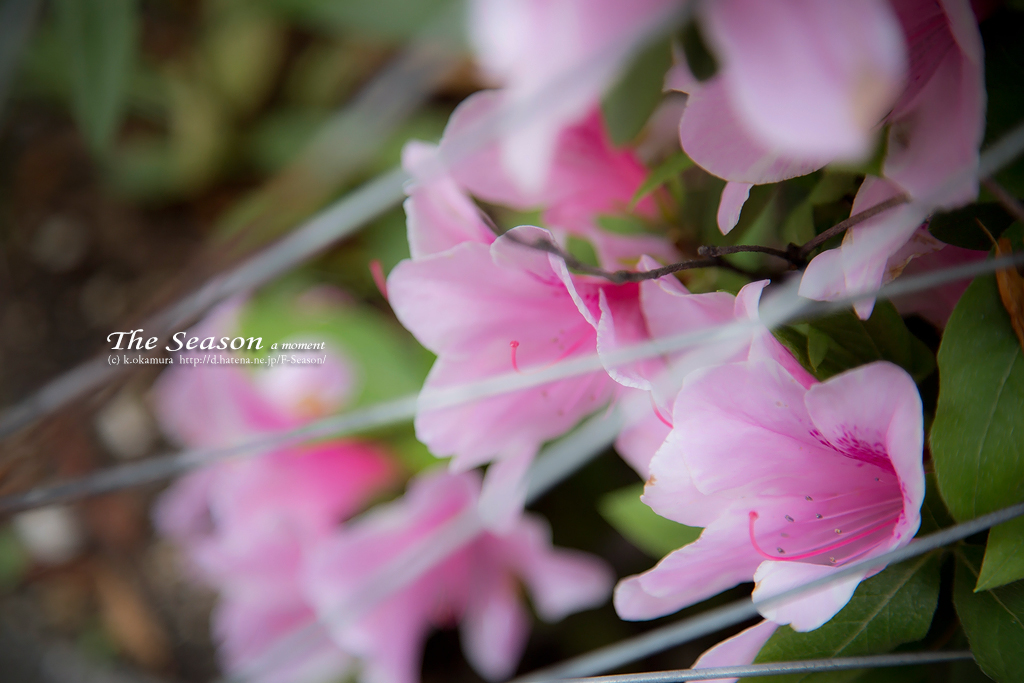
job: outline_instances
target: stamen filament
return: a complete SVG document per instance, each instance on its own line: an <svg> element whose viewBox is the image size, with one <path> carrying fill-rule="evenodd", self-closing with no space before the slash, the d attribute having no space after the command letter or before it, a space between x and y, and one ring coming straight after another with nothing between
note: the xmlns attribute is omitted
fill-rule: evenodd
<svg viewBox="0 0 1024 683"><path fill-rule="evenodd" d="M758 545L754 532L754 522L760 517L756 511L750 511L749 516L749 537L756 552L763 557L770 560L780 560L793 561L810 558L850 544L880 530L891 524L895 524L898 521L900 514L868 529L830 545L807 552L796 555L778 556L767 553Z"/></svg>

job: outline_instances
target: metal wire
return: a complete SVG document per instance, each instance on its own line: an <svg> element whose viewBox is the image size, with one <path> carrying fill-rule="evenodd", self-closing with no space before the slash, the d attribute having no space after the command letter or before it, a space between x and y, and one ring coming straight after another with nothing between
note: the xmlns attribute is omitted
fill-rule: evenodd
<svg viewBox="0 0 1024 683"><path fill-rule="evenodd" d="M757 321L740 321L712 328L628 346L600 357L591 355L561 362L536 372L504 374L483 380L408 396L324 419L290 431L260 436L239 444L221 448L193 449L115 467L80 478L0 497L0 514L9 514L44 505L65 502L159 481L205 465L231 458L254 455L276 449L295 446L312 440L345 436L410 420L420 411L446 408L599 370L608 365L621 365L700 345L712 352L720 351L758 325ZM832 302L815 302L792 298L785 290L766 298L762 311L763 324L774 327L799 319L807 319L845 309L853 302L872 295L883 298L921 291L949 281L967 278L1024 263L1024 252L1013 255L945 269L901 279L872 292L857 294ZM557 466L564 467L571 465L572 454L565 454Z"/></svg>
<svg viewBox="0 0 1024 683"><path fill-rule="evenodd" d="M970 651L947 651L943 652L918 652L781 662L736 666L663 671L567 679L559 679L564 683L672 683L730 678L742 678L789 674L808 674L818 672L897 667L933 664L961 661L974 661Z"/></svg>
<svg viewBox="0 0 1024 683"><path fill-rule="evenodd" d="M302 225L296 231L227 273L213 278L197 291L144 322L160 336L193 320L216 304L232 296L247 292L311 258L331 244L351 234L401 201L404 196L403 186L411 178L403 169L395 168L360 187ZM499 135L534 121L572 92L575 82L586 82L588 74L607 67L609 61L630 54L647 39L660 34L687 16L691 6L687 3L679 7L668 9L632 33L609 45L603 54L593 55L552 78L548 84L527 101L507 103L465 130L459 138L451 141L443 157L417 171L422 180L444 172L453 165L495 139ZM100 385L125 367L108 365L105 356L97 356L43 386L24 400L0 413L0 440ZM390 81L386 84L374 82L365 89L375 97L383 93L417 89L419 85ZM396 68L385 70L385 76L394 79L408 77L409 69ZM352 124L338 127L330 137L337 137L340 130L348 137L355 133ZM372 112L361 112L353 121L373 120ZM443 59L438 65L447 67ZM429 34L437 29L431 25Z"/></svg>
<svg viewBox="0 0 1024 683"><path fill-rule="evenodd" d="M656 653L757 617L759 613L753 601L747 598L729 604L619 642L516 679L514 683L521 683L595 675L644 658ZM837 569L833 574L793 588L756 603L764 609L774 608L793 600L824 589L835 583L869 570L900 562L933 551L997 525L1024 515L1024 502L913 540L905 547Z"/></svg>

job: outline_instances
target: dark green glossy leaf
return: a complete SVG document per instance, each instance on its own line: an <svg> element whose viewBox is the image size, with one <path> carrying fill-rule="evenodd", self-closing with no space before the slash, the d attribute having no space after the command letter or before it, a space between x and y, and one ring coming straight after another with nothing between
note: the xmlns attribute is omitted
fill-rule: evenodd
<svg viewBox="0 0 1024 683"><path fill-rule="evenodd" d="M901 644L922 639L927 633L938 601L939 585L939 559L934 553L912 559L889 568L860 584L850 602L833 618L817 630L799 633L786 626L780 628L769 640L755 659L756 663L886 653ZM798 674L768 677L761 680L777 683L815 682L852 680L858 676L858 671L826 674Z"/></svg>
<svg viewBox="0 0 1024 683"><path fill-rule="evenodd" d="M689 70L698 81L705 81L713 77L718 71L717 61L704 38L701 28L696 21L690 21L682 31L680 37Z"/></svg>
<svg viewBox="0 0 1024 683"><path fill-rule="evenodd" d="M957 562L954 586L954 601L958 615L968 638L976 661L984 673L999 683L1019 682L1024 671L1024 582L1019 581L990 591L975 592L974 587L979 577L982 558L982 548L974 546L962 546L957 552Z"/></svg>
<svg viewBox="0 0 1024 683"><path fill-rule="evenodd" d="M79 127L93 152L104 153L108 148L122 116L129 77L135 58L137 27L136 0L55 0L53 6L56 24L70 77L69 81L72 109Z"/></svg>
<svg viewBox="0 0 1024 683"><path fill-rule="evenodd" d="M992 241L978 225L979 220L994 237L998 237L1014 221L999 204L986 202L972 204L962 208L937 214L929 221L929 229L933 236L946 243L966 248L987 251L992 247Z"/></svg>
<svg viewBox="0 0 1024 683"><path fill-rule="evenodd" d="M1024 40L1020 39L1024 31L1024 13L1017 2L1017 12L1005 7L996 11L980 25L984 44L986 100L986 122L985 139L981 148L989 147L1024 121L1024 90L1020 87L1024 79ZM995 179L1017 196L1024 196L1024 158L1019 156L995 175Z"/></svg>
<svg viewBox="0 0 1024 683"><path fill-rule="evenodd" d="M659 40L648 47L637 56L614 87L602 99L601 107L606 127L612 142L617 146L624 145L638 135L661 100L665 73L671 65L671 50L668 40Z"/></svg>
<svg viewBox="0 0 1024 683"><path fill-rule="evenodd" d="M930 444L940 489L951 514L961 522L1024 500L1024 439L1020 430L1024 413L1024 357L998 293L994 276L981 276L973 282L960 300L947 325L939 351L940 388L935 420L930 433ZM997 528L991 534L992 562L982 572L987 586L1024 577L1024 562L1012 558L1012 548L996 549L1004 543L1015 543L1012 532Z"/></svg>
<svg viewBox="0 0 1024 683"><path fill-rule="evenodd" d="M910 332L892 304L880 301L876 303L871 317L864 322L851 312L846 312L775 331L776 337L793 352L796 358L819 379L824 380L855 367L879 360L885 360L901 366L918 382L930 375L935 369L934 357L926 345Z"/></svg>
<svg viewBox="0 0 1024 683"><path fill-rule="evenodd" d="M599 503L599 510L602 516L624 537L639 549L657 559L673 551L696 540L703 529L682 525L658 515L640 500L644 484L638 484L615 491L604 496Z"/></svg>

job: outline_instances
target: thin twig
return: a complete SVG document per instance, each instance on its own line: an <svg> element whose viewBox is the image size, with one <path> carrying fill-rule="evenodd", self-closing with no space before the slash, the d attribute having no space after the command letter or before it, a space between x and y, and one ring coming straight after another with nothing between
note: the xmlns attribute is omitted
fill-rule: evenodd
<svg viewBox="0 0 1024 683"><path fill-rule="evenodd" d="M801 260L806 260L810 253L815 249L833 237L841 234L853 227L889 209L909 202L910 198L906 195L899 195L858 213L852 215L847 219L826 230L800 247L797 252Z"/></svg>
<svg viewBox="0 0 1024 683"><path fill-rule="evenodd" d="M775 248L757 245L735 245L733 246L703 246L699 247L698 252L701 256L716 257L738 253L764 253L785 260L795 267L803 266L804 262L797 252L798 248L794 247L787 250L783 250Z"/></svg>
<svg viewBox="0 0 1024 683"><path fill-rule="evenodd" d="M981 184L995 196L1000 205L1018 221L1024 223L1024 205L1007 190L991 177L986 177L981 179Z"/></svg>

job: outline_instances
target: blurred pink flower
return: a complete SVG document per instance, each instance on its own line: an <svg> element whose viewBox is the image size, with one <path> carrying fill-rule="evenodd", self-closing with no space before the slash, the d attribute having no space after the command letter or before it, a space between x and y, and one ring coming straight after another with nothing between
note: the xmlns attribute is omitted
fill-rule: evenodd
<svg viewBox="0 0 1024 683"><path fill-rule="evenodd" d="M201 351L197 349L177 354L176 363L163 372L153 387L153 398L159 423L169 438L175 442L194 447L226 446L251 438L256 434L288 429L337 410L349 399L355 387L356 372L349 361L336 351L326 350L327 362L321 365L279 365L272 368L260 366L253 372L240 365L182 364L181 357L235 355L224 351ZM212 337L233 336L237 326L238 302L229 302L216 309L201 323L188 331L187 337Z"/></svg>
<svg viewBox="0 0 1024 683"><path fill-rule="evenodd" d="M683 149L695 162L716 176L744 185L776 182L810 172L836 159L858 159L869 155L879 126L900 92L906 72L906 50L894 12L885 0L860 0L842 3L818 3L795 0L767 4L754 0L725 0L703 5L703 27L720 67L718 73L704 84L695 80L682 59L671 71L666 85L690 94L679 126ZM737 217L745 195L737 188L730 199L731 210ZM724 233L734 226L719 220Z"/></svg>
<svg viewBox="0 0 1024 683"><path fill-rule="evenodd" d="M648 619L668 614L754 578L754 602L829 573L850 562L872 557L908 543L917 531L924 492L922 407L914 382L902 369L883 361L864 366L807 387L772 359L722 365L689 374L673 408L673 430L650 464L651 476L642 499L660 515L684 524L705 528L698 540L666 556L653 569L620 582L614 599L618 613L625 619ZM846 604L861 580L872 573L867 570L820 593L761 612L771 621L809 631L825 623Z"/></svg>
<svg viewBox="0 0 1024 683"><path fill-rule="evenodd" d="M562 129L583 119L597 104L604 90L611 85L636 46L669 15L677 0L474 0L470 4L470 37L483 72L503 86L501 101L515 106L511 115L498 123L501 127L499 162L517 187L528 193L537 192L549 182L548 173Z"/></svg>
<svg viewBox="0 0 1024 683"><path fill-rule="evenodd" d="M529 634L530 615L521 601L519 583L525 584L538 615L551 622L571 613L598 606L607 599L613 580L611 572L599 559L578 551L551 548L548 525L533 515L522 516L507 535L482 533L410 583L356 615L350 611L385 565L476 504L480 489L478 477L473 473L453 474L434 471L413 481L403 499L377 508L352 523L315 551L307 575L307 590L321 618L342 648L363 660L362 680L366 683L413 683L418 682L422 647L431 629L460 623L464 653L474 669L489 680L500 680L513 674Z"/></svg>
<svg viewBox="0 0 1024 683"><path fill-rule="evenodd" d="M526 469L542 443L565 433L584 417L606 405L614 397L617 385L601 370L446 408L429 408L430 399L446 388L509 374L535 372L561 361L586 356L596 352L598 301L601 296L616 302L631 299L636 306L638 289L636 285L615 286L599 279L571 276L561 259L515 242L550 238L550 233L534 226L520 226L490 245L466 241L444 252L398 264L388 277L389 300L398 319L426 347L439 357L427 377L415 423L417 436L437 457L453 456L452 468L459 472L498 459L488 474L486 501L494 500L509 510L521 509L525 488L522 484ZM507 519L505 514L494 513L494 519Z"/></svg>
<svg viewBox="0 0 1024 683"><path fill-rule="evenodd" d="M916 314L943 330L958 301L970 284L971 279L967 278L951 282L920 292L893 298L892 302L903 316ZM930 272L984 260L988 257L988 252L962 248L942 243L937 241L937 248L915 258L902 270L902 275L907 276L921 275ZM928 231L924 228L920 228L924 232Z"/></svg>
<svg viewBox="0 0 1024 683"><path fill-rule="evenodd" d="M437 178L413 184L406 207L412 244L429 243L452 245L455 238L492 242L479 231L490 232L464 191L484 201L523 211L541 209L543 226L550 228L561 243L568 234L591 241L602 265L612 270L633 266L642 253L672 262L678 255L670 243L658 234L618 234L599 227L598 216L630 213L653 220L658 216L653 201L647 197L630 210L630 202L648 173L632 151L614 149L606 133L599 110L590 107L581 120L560 130L554 141L548 181L534 190L521 189L501 166L499 147L495 144L460 159L457 145L498 108L503 93L483 90L469 97L454 110L439 146L440 158L431 158L432 147L419 142L408 145L402 164L415 175ZM455 157L450 174L442 174L431 164L448 157Z"/></svg>
<svg viewBox="0 0 1024 683"><path fill-rule="evenodd" d="M182 548L189 569L221 594L212 616L212 628L224 671L258 683L331 683L351 669L352 659L336 647L319 625L301 590L300 573L306 551L393 483L397 472L389 457L377 446L356 442L333 442L305 448L295 447L250 458L217 463L177 480L158 500L153 513L155 528ZM254 374L234 365L176 365L163 374L153 396L157 416L171 437L195 447L227 445L266 432L297 426L338 406L347 387L337 359L334 366L277 367ZM219 333L235 314L229 307L197 329L197 336ZM298 632L303 632L305 648L298 654L275 646Z"/></svg>
<svg viewBox="0 0 1024 683"><path fill-rule="evenodd" d="M339 523L361 509L373 497L393 483L396 472L387 455L373 445L351 442L277 452L247 460L223 462L182 478L161 496L154 511L155 527L182 547L189 567L205 582L220 593L212 618L212 628L224 670L261 683L325 683L335 680L349 667L349 658L327 638L302 592L299 578L306 552L328 536ZM274 651L274 645L301 630L311 634L308 646L301 654Z"/></svg>

